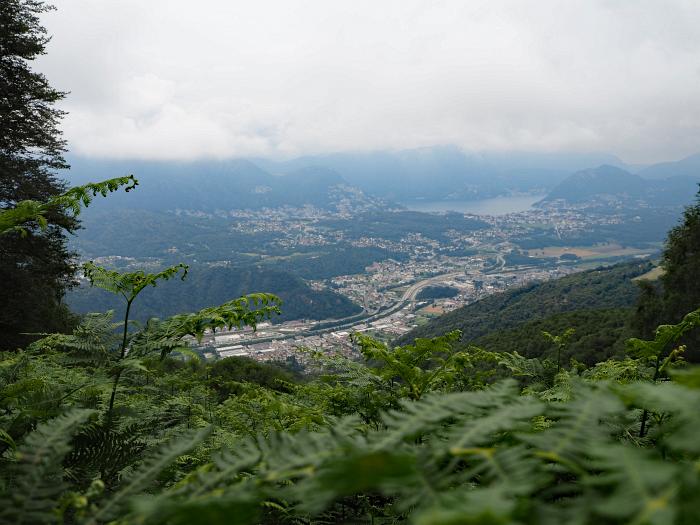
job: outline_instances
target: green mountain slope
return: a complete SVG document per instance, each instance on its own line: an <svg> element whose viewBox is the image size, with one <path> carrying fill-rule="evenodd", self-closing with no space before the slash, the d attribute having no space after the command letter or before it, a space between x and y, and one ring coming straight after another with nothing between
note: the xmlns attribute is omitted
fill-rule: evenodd
<svg viewBox="0 0 700 525"><path fill-rule="evenodd" d="M463 341L473 341L492 332L512 329L524 323L546 318L555 314L577 310L630 307L634 303L638 294L638 287L631 279L651 269L652 264L646 261L620 264L610 267L586 271L543 283L535 283L502 293L493 295L476 302L443 315L423 326L417 328L402 337L397 343L405 344L418 337L435 337L456 329L463 331Z"/></svg>
<svg viewBox="0 0 700 525"><path fill-rule="evenodd" d="M625 340L634 336L629 324L633 308L617 308L613 309L577 310L570 312L560 313L541 319L524 323L512 329L492 332L473 341L474 344L490 351L505 352L516 352L527 357L549 357L556 359L554 346L542 334L543 330L555 334L560 334L570 328L576 330L562 354L563 361L567 363L571 357L590 366L612 357L624 357Z"/></svg>
<svg viewBox="0 0 700 525"><path fill-rule="evenodd" d="M246 294L256 292L267 292L276 294L283 300L282 315L274 318L273 322L296 319L312 319L341 318L359 313L361 308L343 296L331 291L314 290L302 279L288 272L258 267L237 268L193 266L184 282L177 279L160 283L157 287L145 289L132 309L132 317L142 321L152 317L164 318L179 313L195 311L208 306L219 304ZM117 297L100 289L82 286L68 294L66 300L71 309L79 313L102 311L114 309L119 317L123 311L123 304Z"/></svg>
<svg viewBox="0 0 700 525"><path fill-rule="evenodd" d="M340 275L363 272L365 267L375 262L388 259L405 260L408 254L371 246L359 247L340 242L321 246L285 246L280 242L286 238L285 233L260 231L249 233L238 231L232 227L235 223L229 219L218 217L194 217L155 211L131 209L103 210L91 209L82 215L84 228L72 240L72 247L86 258L113 256L140 258L156 258L164 264L229 261L236 266L250 266L254 264L264 264L274 269L291 272L305 279L321 279Z"/></svg>

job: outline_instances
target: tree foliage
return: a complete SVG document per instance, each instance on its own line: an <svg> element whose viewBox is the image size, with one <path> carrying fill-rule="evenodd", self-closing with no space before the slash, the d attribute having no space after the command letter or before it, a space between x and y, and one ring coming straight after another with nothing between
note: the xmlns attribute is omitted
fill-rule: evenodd
<svg viewBox="0 0 700 525"><path fill-rule="evenodd" d="M67 247L66 233L72 233L80 226L77 220L81 207L87 206L96 194L106 195L122 186L128 191L136 185L133 175L79 186L67 190L56 174L58 170L68 167L63 157L65 144L58 126L65 113L54 106L66 95L51 86L45 76L32 70L31 62L44 53L49 39L40 20L42 14L53 8L38 0L7 0L0 4L0 132L0 272L3 282L0 292L0 349L15 349L33 340L32 332L67 331L75 324L75 318L61 302L65 291L75 284L75 255Z"/></svg>
<svg viewBox="0 0 700 525"><path fill-rule="evenodd" d="M640 283L642 293L638 302L634 325L640 337L647 337L655 325L680 322L686 313L700 307L700 246L700 192L698 192L695 204L686 207L681 222L668 233L661 262L663 273L660 278L660 288L648 282ZM687 336L686 341L691 347L687 357L695 361L700 360L700 351L698 347L700 339L696 334Z"/></svg>
<svg viewBox="0 0 700 525"><path fill-rule="evenodd" d="M32 338L21 333L67 329L72 323L71 316L59 301L65 290L72 284L75 270L72 260L73 254L67 249L65 231L74 231L78 225L74 218L66 215L57 207L42 213L41 204L61 194L65 187L56 177L56 170L67 167L63 157L65 143L58 128L63 112L54 106L66 94L53 88L42 74L32 71L31 62L44 53L48 37L38 18L51 7L37 0L6 0L0 4L0 123L0 210L15 209L14 215L40 217L44 229L32 228L3 235L0 244L0 274L4 280L0 292L0 349L13 349L29 342ZM22 201L28 201L15 208Z"/></svg>
<svg viewBox="0 0 700 525"><path fill-rule="evenodd" d="M612 357L625 358L625 341L636 334L630 325L630 319L633 315L632 309L628 308L618 309L584 309L557 314L540 319L523 323L511 329L497 330L474 340L473 344L495 352L518 352L527 357L554 357L556 349L546 338L541 336L542 332L562 333L569 329L575 330L561 354L564 363L573 359L591 366ZM652 330L648 336L654 336Z"/></svg>
<svg viewBox="0 0 700 525"><path fill-rule="evenodd" d="M700 273L700 191L695 204L685 209L682 222L670 231L667 239L662 264L665 273L660 277L663 284L667 321L676 323L684 314L700 305L700 281L698 277Z"/></svg>

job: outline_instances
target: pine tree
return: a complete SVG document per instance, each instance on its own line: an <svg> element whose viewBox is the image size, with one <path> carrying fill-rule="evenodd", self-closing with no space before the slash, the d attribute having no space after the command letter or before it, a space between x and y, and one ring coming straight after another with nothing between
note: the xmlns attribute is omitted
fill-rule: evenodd
<svg viewBox="0 0 700 525"><path fill-rule="evenodd" d="M700 191L695 204L686 208L683 217L682 223L672 229L669 233L663 257L663 265L665 272L661 279L664 289L664 301L666 305L666 315L670 318L665 321L677 322L688 312L700 307Z"/></svg>
<svg viewBox="0 0 700 525"><path fill-rule="evenodd" d="M640 283L641 291L632 325L640 337L648 338L653 336L653 329L656 325L680 322L687 313L700 308L700 193L698 192L695 203L685 209L681 222L669 232L663 253L661 265L664 271L659 280L660 287L644 281ZM700 336L693 334L685 338L682 342L688 345L689 350L686 357L690 360L696 362L700 361Z"/></svg>
<svg viewBox="0 0 700 525"><path fill-rule="evenodd" d="M38 56L44 54L49 38L38 17L52 8L39 0L2 0L0 7L0 209L10 208L22 200L44 201L64 191L65 186L56 176L56 171L68 167L63 157L65 146L58 125L64 113L55 106L66 94L51 87L45 76L32 70L29 64ZM61 302L64 292L73 282L75 270L73 255L66 246L66 232L74 231L79 223L58 210L46 216L49 222L48 228L41 230L35 226L3 236L0 252L0 348L12 349L27 343L30 338L22 333L65 330L71 322L70 315Z"/></svg>
<svg viewBox="0 0 700 525"><path fill-rule="evenodd" d="M663 266L665 271L661 279L663 287L663 323L677 323L683 318L684 314L700 307L700 193L699 191L695 204L686 208L681 223L669 232L663 256ZM696 332L684 338L682 342L688 346L687 359L696 362L700 361L700 336Z"/></svg>

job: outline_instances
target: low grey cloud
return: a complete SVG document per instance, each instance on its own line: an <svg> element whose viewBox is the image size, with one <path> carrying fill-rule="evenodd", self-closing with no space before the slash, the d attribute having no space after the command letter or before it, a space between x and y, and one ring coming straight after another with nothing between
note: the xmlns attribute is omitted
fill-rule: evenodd
<svg viewBox="0 0 700 525"><path fill-rule="evenodd" d="M57 87L71 92L62 105L69 113L63 126L73 152L93 156L178 159L261 155L288 156L332 151L415 147L451 143L469 150L613 151L629 162L649 162L679 157L700 151L700 3L694 0L644 0L422 1L418 0L286 1L60 0L43 21L54 38L37 66Z"/></svg>

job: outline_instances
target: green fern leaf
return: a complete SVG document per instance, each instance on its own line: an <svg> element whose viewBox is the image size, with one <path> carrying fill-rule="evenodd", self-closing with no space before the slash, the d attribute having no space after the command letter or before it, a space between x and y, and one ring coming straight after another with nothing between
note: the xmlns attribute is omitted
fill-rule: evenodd
<svg viewBox="0 0 700 525"><path fill-rule="evenodd" d="M154 455L146 459L123 483L121 488L107 499L97 510L86 523L95 524L117 518L124 513L131 498L140 493L147 490L153 481L161 472L172 464L177 457L186 453L197 445L209 435L210 427L201 430L188 433L177 439L163 448Z"/></svg>
<svg viewBox="0 0 700 525"><path fill-rule="evenodd" d="M597 489L598 495L594 510L604 517L617 519L632 524L669 525L675 523L675 498L679 490L678 477L680 470L679 466L666 462L646 451L619 444L607 444L594 447L591 451L593 459L590 466L595 470L601 470L600 475L588 477L585 483Z"/></svg>
<svg viewBox="0 0 700 525"><path fill-rule="evenodd" d="M75 410L39 425L36 430L28 435L23 444L19 446L16 452L17 462L12 466L10 479L5 491L0 497L0 520L6 523L23 524L49 523L58 521L58 515L55 511L64 488L62 460L69 451L71 437L76 430L93 412L89 410Z"/></svg>
<svg viewBox="0 0 700 525"><path fill-rule="evenodd" d="M537 448L541 457L577 471L581 468L580 463L588 447L601 440L605 440L611 431L603 424L606 418L623 411L624 407L618 397L612 394L605 384L585 387L579 385L574 391L574 396L571 401L559 403L550 403L547 416L554 421L550 427L540 433L520 435L521 439Z"/></svg>

